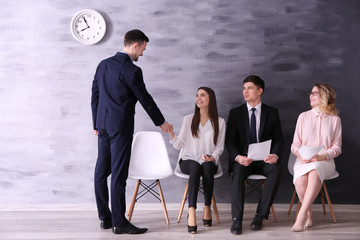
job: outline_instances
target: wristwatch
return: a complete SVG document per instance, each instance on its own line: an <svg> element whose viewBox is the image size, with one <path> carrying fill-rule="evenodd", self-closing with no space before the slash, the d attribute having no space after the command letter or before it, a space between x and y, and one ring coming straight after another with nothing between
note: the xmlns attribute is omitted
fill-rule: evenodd
<svg viewBox="0 0 360 240"><path fill-rule="evenodd" d="M326 160L329 160L330 158L329 154L326 154Z"/></svg>

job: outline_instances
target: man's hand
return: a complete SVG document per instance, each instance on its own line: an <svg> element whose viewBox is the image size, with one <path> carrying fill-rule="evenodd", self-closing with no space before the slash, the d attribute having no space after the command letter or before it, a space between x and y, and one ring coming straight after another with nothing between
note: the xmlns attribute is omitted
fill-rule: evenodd
<svg viewBox="0 0 360 240"><path fill-rule="evenodd" d="M164 133L168 133L171 127L171 125L166 121L160 126L161 129Z"/></svg>
<svg viewBox="0 0 360 240"><path fill-rule="evenodd" d="M270 154L269 156L264 159L264 162L269 164L273 164L277 163L278 158L277 155L273 154Z"/></svg>
<svg viewBox="0 0 360 240"><path fill-rule="evenodd" d="M94 130L95 137L96 136L98 136L98 130Z"/></svg>
<svg viewBox="0 0 360 240"><path fill-rule="evenodd" d="M240 156L239 154L236 158L236 161L240 164L244 166L249 166L253 161L253 160L245 156Z"/></svg>

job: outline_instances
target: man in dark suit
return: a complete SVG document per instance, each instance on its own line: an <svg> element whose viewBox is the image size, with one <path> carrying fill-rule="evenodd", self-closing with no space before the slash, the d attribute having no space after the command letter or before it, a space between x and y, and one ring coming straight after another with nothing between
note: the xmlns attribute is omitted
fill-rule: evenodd
<svg viewBox="0 0 360 240"><path fill-rule="evenodd" d="M126 204L125 193L126 181L128 176L128 172L134 128L134 124L135 104L139 101L150 117L156 126L160 126L163 132L167 132L170 125L165 120L161 112L151 96L146 89L143 79L141 68L133 64L143 53L149 40L147 36L140 30L130 30L124 37L124 47L122 52L119 52L114 56L101 61L97 68L92 86L92 94L91 103L93 123L95 134L98 138L98 157L95 169L94 181L96 201L98 210L99 219L101 220L100 227L104 229L111 228L114 234L137 234L146 232L148 228L138 228L131 224L125 217ZM111 173L111 212L109 208L109 196L107 182L107 178Z"/></svg>
<svg viewBox="0 0 360 240"><path fill-rule="evenodd" d="M242 223L244 208L245 181L250 174L258 174L265 175L267 179L259 201L255 217L251 223L252 230L261 230L264 219L268 219L269 211L274 199L279 184L280 174L280 170L279 157L281 152L282 142L282 133L279 115L277 109L266 105L261 102L261 97L264 91L265 87L264 81L258 76L250 75L243 82L243 95L246 103L230 111L227 125L226 138L226 147L230 156L229 171L233 173L232 178L232 189L231 202L233 223L231 229L231 233L238 235L242 233ZM270 154L262 161L255 161L247 157L248 149L249 144L261 142L268 140L272 140Z"/></svg>

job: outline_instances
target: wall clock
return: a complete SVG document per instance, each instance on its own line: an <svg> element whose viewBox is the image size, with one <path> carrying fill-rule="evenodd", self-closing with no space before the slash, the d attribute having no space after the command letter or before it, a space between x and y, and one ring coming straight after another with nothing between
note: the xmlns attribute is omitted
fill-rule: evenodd
<svg viewBox="0 0 360 240"><path fill-rule="evenodd" d="M90 9L83 9L75 14L72 18L70 26L70 30L74 38L80 42L84 44L89 45L94 44L98 42L104 37L106 30L106 23L102 15L98 12L94 10Z"/></svg>

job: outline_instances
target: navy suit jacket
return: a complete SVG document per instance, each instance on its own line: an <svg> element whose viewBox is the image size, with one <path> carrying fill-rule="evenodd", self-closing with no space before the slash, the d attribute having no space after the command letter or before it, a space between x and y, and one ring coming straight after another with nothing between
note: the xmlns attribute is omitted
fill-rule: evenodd
<svg viewBox="0 0 360 240"><path fill-rule="evenodd" d="M236 108L231 109L229 114L227 126L226 137L226 147L229 153L230 157L229 172L232 172L232 163L234 162L237 155L247 156L249 143L250 129L248 109L246 103ZM281 152L283 140L283 137L279 115L277 109L269 106L262 103L261 111L260 124L259 134L258 138L260 142L266 141L271 139L272 141L270 153L275 154L279 157L278 162L280 161Z"/></svg>
<svg viewBox="0 0 360 240"><path fill-rule="evenodd" d="M128 133L133 134L134 130L134 124L135 104L139 101L156 126L162 125L165 121L164 117L151 96L146 89L144 82L141 68L133 64L129 56L124 53L119 52L114 56L100 62L96 71L92 86L91 106L92 110L93 125L94 129L104 129L112 131Z"/></svg>

